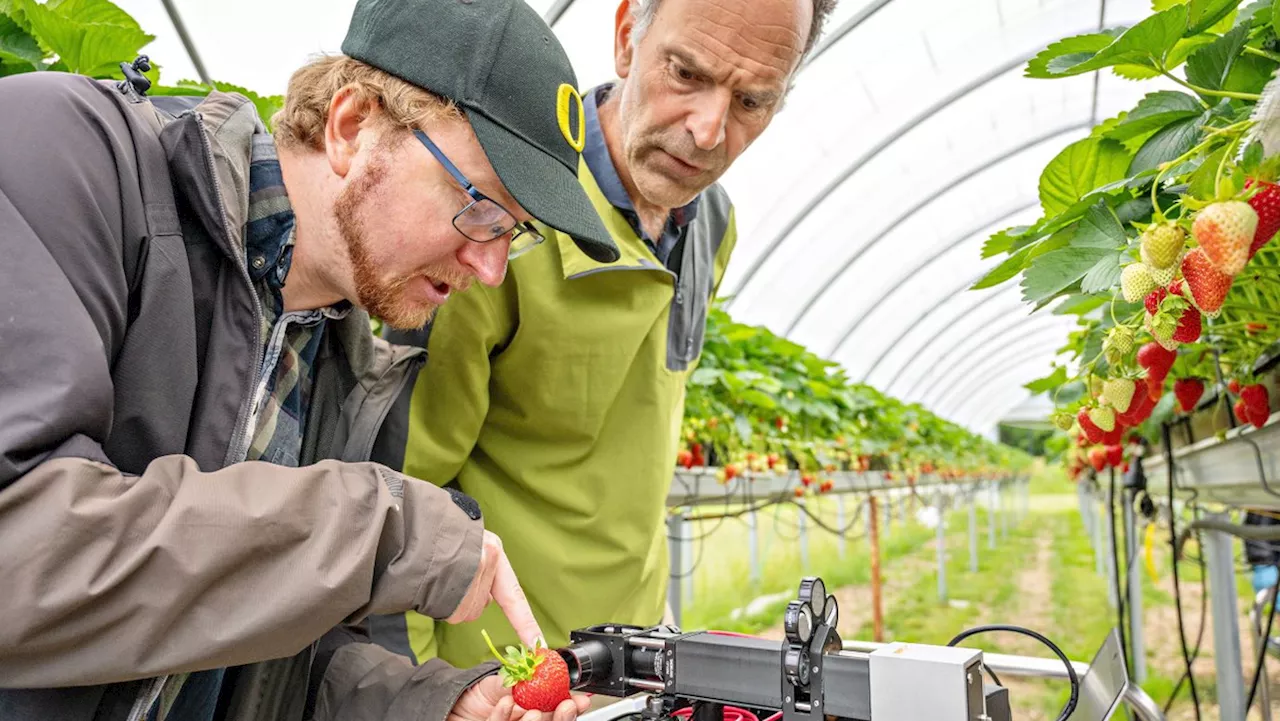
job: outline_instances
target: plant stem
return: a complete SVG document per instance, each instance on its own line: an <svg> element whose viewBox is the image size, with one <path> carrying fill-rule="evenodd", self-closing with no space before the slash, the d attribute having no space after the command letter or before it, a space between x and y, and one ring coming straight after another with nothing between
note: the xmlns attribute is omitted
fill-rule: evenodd
<svg viewBox="0 0 1280 721"><path fill-rule="evenodd" d="M1220 97L1252 101L1256 102L1261 99L1261 95L1229 91L1223 91L1213 90L1196 86L1183 80L1170 72L1162 70L1162 74L1182 86L1200 95L1215 97ZM1209 105L1202 100L1201 103L1205 109L1209 109Z"/></svg>
<svg viewBox="0 0 1280 721"><path fill-rule="evenodd" d="M1250 54L1269 59L1276 62L1280 62L1280 55L1247 45L1245 45L1243 50L1246 54Z"/></svg>

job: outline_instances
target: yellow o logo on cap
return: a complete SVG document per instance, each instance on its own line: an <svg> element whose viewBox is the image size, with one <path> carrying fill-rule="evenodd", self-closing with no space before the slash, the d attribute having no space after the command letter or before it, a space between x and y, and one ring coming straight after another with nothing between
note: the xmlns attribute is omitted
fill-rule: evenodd
<svg viewBox="0 0 1280 721"><path fill-rule="evenodd" d="M580 154L585 146L585 128L583 99L573 86L566 83L559 86L557 101L557 113L560 129L567 142ZM578 122L578 131L575 135L571 126L571 100L576 101Z"/></svg>

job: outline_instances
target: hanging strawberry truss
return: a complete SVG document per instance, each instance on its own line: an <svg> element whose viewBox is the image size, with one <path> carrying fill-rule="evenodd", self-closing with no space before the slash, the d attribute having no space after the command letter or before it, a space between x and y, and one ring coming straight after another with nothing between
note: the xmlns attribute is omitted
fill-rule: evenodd
<svg viewBox="0 0 1280 721"><path fill-rule="evenodd" d="M1155 423L1190 411L1213 389L1219 403L1230 404L1239 423L1262 426L1270 415L1270 392L1253 370L1271 354L1280 332L1280 252L1272 242L1280 221L1280 81L1273 80L1280 63L1280 4L1267 0L1241 7L1238 0L1155 1L1153 14L1133 26L1066 38L1050 45L1027 64L1025 76L1048 80L1104 70L1135 81L1161 82L1132 108L1095 125L1089 136L1066 147L1044 168L1038 188L1044 217L1032 225L1005 229L986 241L983 257L1007 256L974 289L1019 279L1024 299L1039 311L1079 317L1079 328L1069 336L1051 373L1026 387L1053 395L1056 409L1052 421L1074 441L1066 459L1072 476L1087 468L1124 467L1124 444L1133 432L1155 439Z"/></svg>

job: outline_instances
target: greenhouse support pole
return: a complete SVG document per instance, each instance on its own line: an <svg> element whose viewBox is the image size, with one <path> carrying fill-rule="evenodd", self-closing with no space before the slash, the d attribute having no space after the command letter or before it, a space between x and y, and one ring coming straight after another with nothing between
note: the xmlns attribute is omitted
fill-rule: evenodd
<svg viewBox="0 0 1280 721"><path fill-rule="evenodd" d="M1109 549L1106 542L1108 535L1107 525L1100 509L1102 502L1101 497L1094 497L1091 503L1091 513L1093 517L1094 534L1095 542L1096 571L1099 576L1107 577Z"/></svg>
<svg viewBox="0 0 1280 721"><path fill-rule="evenodd" d="M996 487L993 481L988 484L988 519L989 523L988 534L988 549L995 549L996 545L996 519L995 515L996 509Z"/></svg>
<svg viewBox="0 0 1280 721"><path fill-rule="evenodd" d="M1103 490L1102 494L1105 507L1105 515L1100 517L1100 524L1104 529L1102 548L1104 557L1104 566L1110 606L1113 610L1119 606L1119 599L1117 595L1117 584L1115 580L1118 576L1117 560L1111 551L1114 539L1111 525L1109 522L1110 514L1114 512L1114 500L1109 490Z"/></svg>
<svg viewBox="0 0 1280 721"><path fill-rule="evenodd" d="M874 494L870 494L868 500L869 507L868 516L870 523L869 533L873 628L873 640L877 642L883 642L884 635L881 600L881 584L879 522L878 518L877 499Z"/></svg>
<svg viewBox="0 0 1280 721"><path fill-rule="evenodd" d="M884 536L886 540L891 536L892 522L892 491L887 491L884 498Z"/></svg>
<svg viewBox="0 0 1280 721"><path fill-rule="evenodd" d="M797 523L799 544L799 548L802 572L807 573L809 568L809 548L807 530L807 516L805 512L806 506L804 499L800 499L795 503L798 507L797 514Z"/></svg>
<svg viewBox="0 0 1280 721"><path fill-rule="evenodd" d="M947 599L946 574L946 543L945 534L946 528L944 495L940 490L936 496L936 507L938 512L936 535L936 551L938 571L938 593L939 601L945 603Z"/></svg>
<svg viewBox="0 0 1280 721"><path fill-rule="evenodd" d="M838 538L838 555L840 559L844 559L846 554L846 537L844 532L846 524L845 517L845 496L837 493L836 498L837 524L836 528L841 531Z"/></svg>
<svg viewBox="0 0 1280 721"><path fill-rule="evenodd" d="M1142 593L1142 574L1135 571L1136 564L1130 564L1129 559L1137 559L1139 543L1135 509L1136 490L1129 490L1124 493L1123 503L1125 540L1126 575L1128 586L1129 641L1131 652L1132 678L1134 682L1140 684L1146 681L1146 671Z"/></svg>
<svg viewBox="0 0 1280 721"><path fill-rule="evenodd" d="M970 554L969 571L976 573L978 570L978 542L976 512L976 493L972 492L969 494L968 513L969 547Z"/></svg>
<svg viewBox="0 0 1280 721"><path fill-rule="evenodd" d="M1204 531L1204 553L1208 564L1212 625L1214 636L1214 659L1217 677L1217 693L1222 721L1244 721L1246 715L1244 681L1241 663L1241 650L1238 620L1238 605L1233 562L1233 548L1232 537L1219 531ZM1205 514L1205 519L1226 523L1231 522L1227 513Z"/></svg>
<svg viewBox="0 0 1280 721"><path fill-rule="evenodd" d="M685 582L682 584L685 592L684 601L684 608L692 608L694 601L694 584L693 573L695 565L693 542L694 535L692 522L682 515L681 530L682 545L685 550L682 554L683 567L682 572Z"/></svg>
<svg viewBox="0 0 1280 721"><path fill-rule="evenodd" d="M750 580L753 585L761 583L761 568L759 548L758 517L756 512L752 511L748 515L749 544L750 566Z"/></svg>
<svg viewBox="0 0 1280 721"><path fill-rule="evenodd" d="M679 626L681 622L681 608L683 575L682 560L683 540L682 529L683 519L681 513L677 512L668 514L667 525L667 535L669 547L669 581L667 599L672 614L674 625Z"/></svg>
<svg viewBox="0 0 1280 721"><path fill-rule="evenodd" d="M999 507L999 511L1001 527L1001 541L1007 540L1008 533L1009 515L1010 510L1006 508L1008 489L1007 485L998 482L997 486L999 490L997 494L997 502Z"/></svg>

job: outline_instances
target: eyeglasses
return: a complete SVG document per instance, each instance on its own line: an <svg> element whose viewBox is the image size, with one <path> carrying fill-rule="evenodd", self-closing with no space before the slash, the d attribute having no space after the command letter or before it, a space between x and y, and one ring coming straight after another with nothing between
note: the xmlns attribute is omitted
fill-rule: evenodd
<svg viewBox="0 0 1280 721"><path fill-rule="evenodd" d="M459 184L473 200L454 216L452 222L455 229L471 241L485 243L510 236L509 260L528 252L546 239L528 222L521 223L497 202L481 193L458 169L423 131L415 129L413 133Z"/></svg>

